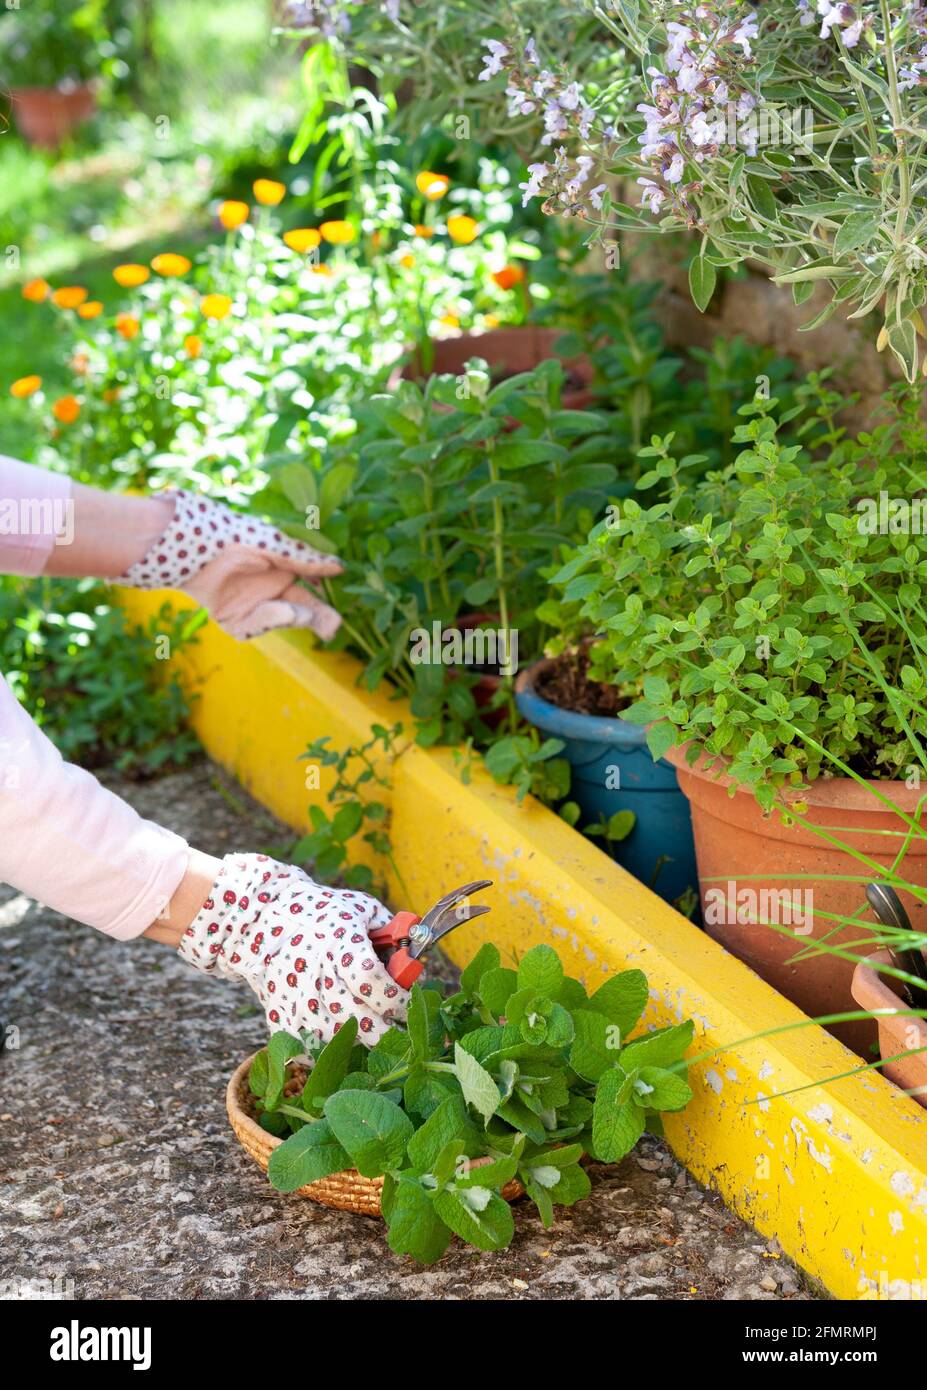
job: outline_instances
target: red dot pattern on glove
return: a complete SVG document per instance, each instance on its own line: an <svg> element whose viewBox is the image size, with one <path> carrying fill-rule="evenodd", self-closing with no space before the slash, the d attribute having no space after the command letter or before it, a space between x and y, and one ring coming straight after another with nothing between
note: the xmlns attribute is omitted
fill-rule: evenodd
<svg viewBox="0 0 927 1390"><path fill-rule="evenodd" d="M208 973L244 977L261 1000L270 1031L281 1029L296 1033L307 1030L326 1043L352 1014L358 1018L360 1040L372 1046L394 1021L404 1019L409 995L391 979L369 941L369 929L390 921L390 911L368 894L320 886L300 869L279 863L263 855L230 855L226 857L212 890L182 939L179 952L188 963Z"/></svg>
<svg viewBox="0 0 927 1390"><path fill-rule="evenodd" d="M282 533L266 523L237 515L221 503L199 497L183 489L177 489L161 494L174 501L174 514L165 531L144 556L113 582L140 589L174 588L182 589L208 564L231 546L238 545L269 552L283 558L326 558L305 545L293 543Z"/></svg>

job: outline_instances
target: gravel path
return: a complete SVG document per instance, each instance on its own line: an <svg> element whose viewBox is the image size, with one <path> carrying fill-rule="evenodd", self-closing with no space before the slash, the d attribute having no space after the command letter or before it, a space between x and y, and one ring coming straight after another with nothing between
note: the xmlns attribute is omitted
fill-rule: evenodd
<svg viewBox="0 0 927 1390"><path fill-rule="evenodd" d="M516 1238L508 1251L484 1256L455 1243L439 1264L425 1271L391 1256L378 1223L275 1194L233 1137L224 1110L224 1084L236 1064L263 1041L262 1024L247 987L204 981L163 948L147 942L119 945L0 888L0 1017L16 1031L0 1061L0 1298L35 1297L54 1280L56 1294L86 1299L301 1298L747 1299L808 1298L801 1274L784 1256L690 1178L661 1143L645 1139L628 1159L614 1168L594 1167L592 1199L559 1212L554 1230L546 1233L525 1202L516 1209ZM292 836L223 775L206 762L147 786L110 781L132 803L216 855L237 847L284 852Z"/></svg>

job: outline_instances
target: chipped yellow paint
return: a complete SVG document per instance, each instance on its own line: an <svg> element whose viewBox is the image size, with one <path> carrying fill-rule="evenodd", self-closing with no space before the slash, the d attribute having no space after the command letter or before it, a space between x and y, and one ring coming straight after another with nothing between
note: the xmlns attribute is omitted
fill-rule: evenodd
<svg viewBox="0 0 927 1390"><path fill-rule="evenodd" d="M467 784L452 750L408 749L391 769L392 851L409 905L431 902L450 886L475 877L493 877L492 916L451 937L451 952L460 960L489 936L513 956L540 940L552 943L590 987L610 971L636 965L646 971L652 991L646 1023L660 1025L690 1016L697 1021L699 1052L724 1044L727 1050L692 1069L695 1098L683 1115L668 1117L667 1136L675 1152L698 1178L719 1190L732 1206L840 1298L927 1298L927 1113L876 1074L823 1082L852 1068L858 1060L817 1026L730 1048L740 1038L801 1020L799 1011L547 809L529 800L520 806L476 765ZM303 634L275 634L246 645L233 642L210 625L189 660L202 692L192 720L208 751L283 820L302 830L310 801L324 801L326 776L319 791L306 791L306 764L297 760L309 741L328 733L335 748L363 742L375 722L390 724L409 716L404 703L357 688L358 665L347 656L316 652ZM142 618L157 610L165 595L124 594L126 609ZM393 900L404 896L387 866L377 865L391 880ZM810 1085L809 1089L783 1098L779 1093Z"/></svg>

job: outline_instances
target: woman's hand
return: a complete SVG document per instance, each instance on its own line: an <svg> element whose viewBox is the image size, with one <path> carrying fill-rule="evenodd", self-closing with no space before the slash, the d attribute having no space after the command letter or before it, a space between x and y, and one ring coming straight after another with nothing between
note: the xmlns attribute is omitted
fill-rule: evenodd
<svg viewBox="0 0 927 1390"><path fill-rule="evenodd" d="M341 574L340 562L258 520L238 515L223 505L179 489L163 496L173 502L173 514L166 528L141 558L114 581L140 590L167 587L183 591L207 609L213 619L236 639L244 640L281 627L307 627L324 640L333 638L341 622L339 614L298 581L312 581Z"/></svg>
<svg viewBox="0 0 927 1390"><path fill-rule="evenodd" d="M205 901L181 938L179 952L188 963L207 973L245 978L261 1001L270 1030L310 1031L326 1043L351 1014L359 1021L359 1040L372 1046L394 1021L404 1019L409 995L394 982L376 955L368 935L370 928L386 924L393 914L373 897L361 892L321 887L298 868L281 864L263 855L230 855L225 858Z"/></svg>

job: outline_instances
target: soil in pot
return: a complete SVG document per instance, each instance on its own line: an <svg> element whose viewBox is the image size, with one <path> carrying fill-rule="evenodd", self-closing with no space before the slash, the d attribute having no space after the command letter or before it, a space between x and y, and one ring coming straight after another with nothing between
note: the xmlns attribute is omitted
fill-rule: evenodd
<svg viewBox="0 0 927 1390"><path fill-rule="evenodd" d="M677 768L680 785L691 803L705 929L812 1018L855 1009L850 987L856 962L818 951L797 961L792 958L811 942L826 936L830 945L860 952L851 944L872 931L872 916L864 897L864 883L837 881L833 876L862 876L868 871L856 860L807 827L783 825L779 815L765 816L751 792L740 789L730 796L731 779L703 759L688 767L683 748L666 755ZM801 797L809 807L805 819L887 868L897 853L905 823L864 787L847 777L816 781ZM828 1030L870 1061L877 1034L874 1022L832 1024ZM927 888L927 837L913 838L901 872L911 882ZM905 813L914 815L922 793L899 782L872 783ZM927 930L927 907L902 894L916 930ZM835 931L834 915L850 918L858 913L859 926Z"/></svg>
<svg viewBox="0 0 927 1390"><path fill-rule="evenodd" d="M521 715L545 736L563 740L562 756L572 765L571 799L580 806L579 828L608 821L618 812L631 811L635 825L625 839L602 842L616 862L667 901L689 910L697 880L689 807L679 788L674 769L663 760L655 764L646 744L645 729L621 718L622 698L616 689L589 681L587 653L582 649L541 661L520 673L516 683L516 701Z"/></svg>
<svg viewBox="0 0 927 1390"><path fill-rule="evenodd" d="M615 718L628 703L621 695L617 687L602 684L589 678L589 657L586 648L566 651L539 669L534 687L538 694L557 708L584 714Z"/></svg>

